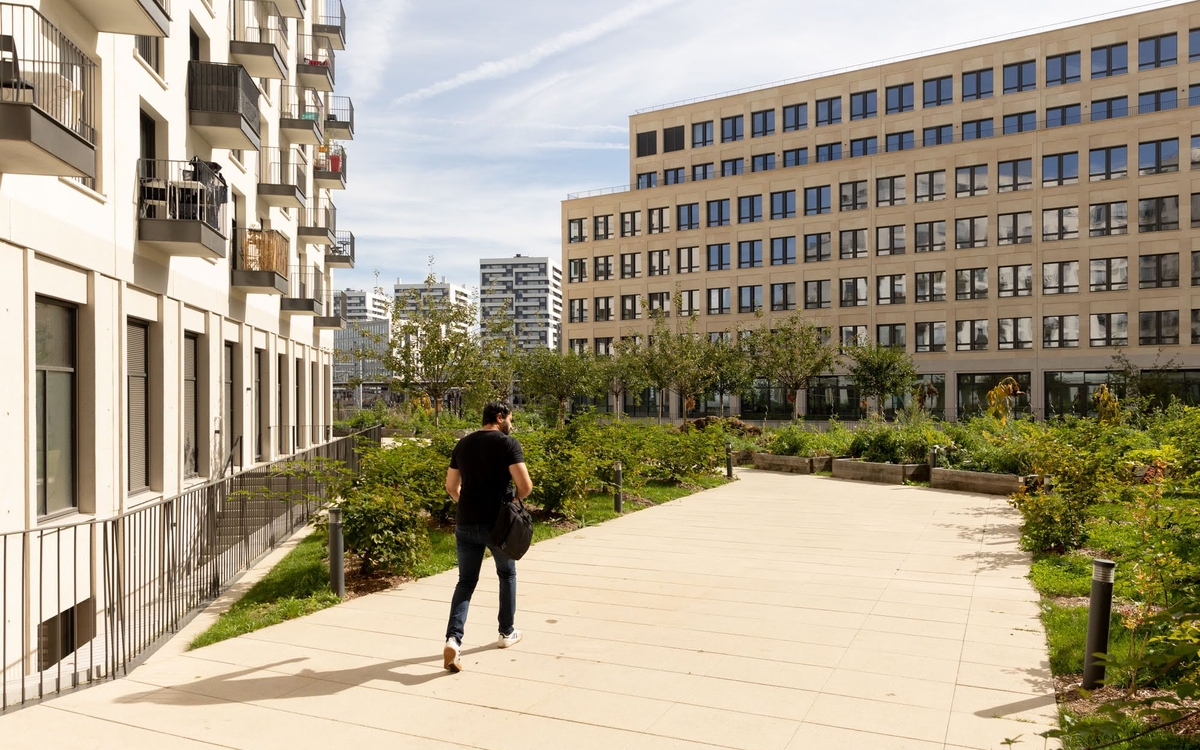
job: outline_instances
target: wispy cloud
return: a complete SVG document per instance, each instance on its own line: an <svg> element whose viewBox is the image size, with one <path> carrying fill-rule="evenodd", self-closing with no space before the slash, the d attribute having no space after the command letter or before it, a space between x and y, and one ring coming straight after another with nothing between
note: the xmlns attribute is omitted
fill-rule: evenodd
<svg viewBox="0 0 1200 750"><path fill-rule="evenodd" d="M559 140L557 141L549 141L535 144L536 148L557 149L579 149L612 150L628 149L628 143L598 142L574 140Z"/></svg>
<svg viewBox="0 0 1200 750"><path fill-rule="evenodd" d="M401 96L395 101L398 105L424 100L475 82L504 78L532 68L547 58L586 44L626 26L644 16L679 2L681 0L648 0L635 3L580 29L565 32L527 51L503 59L486 62L454 76Z"/></svg>

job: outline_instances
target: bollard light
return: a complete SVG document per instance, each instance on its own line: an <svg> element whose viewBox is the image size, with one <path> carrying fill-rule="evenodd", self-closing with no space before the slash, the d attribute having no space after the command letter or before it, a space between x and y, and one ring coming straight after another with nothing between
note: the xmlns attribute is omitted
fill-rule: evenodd
<svg viewBox="0 0 1200 750"><path fill-rule="evenodd" d="M732 443L727 440L726 447L726 471L727 479L733 479Z"/></svg>
<svg viewBox="0 0 1200 750"><path fill-rule="evenodd" d="M620 515L623 511L623 469L621 461L616 461L614 468L614 482L615 486L614 501L614 512Z"/></svg>
<svg viewBox="0 0 1200 750"><path fill-rule="evenodd" d="M340 599L345 597L344 552L342 514L340 507L333 506L328 510L328 518L330 567L330 584L333 591Z"/></svg>
<svg viewBox="0 0 1200 750"><path fill-rule="evenodd" d="M1115 573L1115 561L1096 558L1093 562L1093 574L1090 593L1089 614L1082 688L1086 690L1093 690L1099 687L1105 676L1105 664L1096 654L1107 655L1109 648L1109 634Z"/></svg>

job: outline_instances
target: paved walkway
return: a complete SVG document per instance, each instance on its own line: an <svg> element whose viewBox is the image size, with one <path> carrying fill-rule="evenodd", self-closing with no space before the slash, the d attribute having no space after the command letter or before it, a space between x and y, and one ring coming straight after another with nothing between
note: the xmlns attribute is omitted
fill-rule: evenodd
<svg viewBox="0 0 1200 750"><path fill-rule="evenodd" d="M1043 748L1035 734L1052 724L1055 709L1035 595L1024 577L1029 560L1016 548L1017 520L1003 499L746 470L738 482L537 545L519 565L518 623L526 639L510 651L494 648L496 583L484 576L468 622L462 675L443 672L440 652L454 571L183 655L164 652L126 678L0 717L0 744L7 750L41 748L54 739L71 738L73 748L365 748L522 750L595 748L639 750L740 749L921 750L1000 747L1004 738L1021 736L1021 748Z"/></svg>

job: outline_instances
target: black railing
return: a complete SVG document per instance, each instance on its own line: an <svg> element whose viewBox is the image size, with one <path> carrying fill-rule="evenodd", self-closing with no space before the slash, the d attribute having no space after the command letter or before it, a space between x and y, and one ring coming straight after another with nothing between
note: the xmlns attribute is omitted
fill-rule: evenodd
<svg viewBox="0 0 1200 750"><path fill-rule="evenodd" d="M226 182L219 172L219 165L197 159L188 162L162 160L140 159L138 163L139 191L138 195L139 219L165 219L183 221L201 221L219 233L225 235L225 217L228 194Z"/></svg>
<svg viewBox="0 0 1200 750"><path fill-rule="evenodd" d="M0 102L30 103L91 145L96 145L97 105L97 64L34 8L24 5L0 3Z"/></svg>
<svg viewBox="0 0 1200 750"><path fill-rule="evenodd" d="M325 151L319 151L317 155L316 171L339 174L344 181L347 177L347 156L345 146L335 143L325 147Z"/></svg>
<svg viewBox="0 0 1200 750"><path fill-rule="evenodd" d="M287 119L303 120L315 122L323 130L325 117L325 107L323 98L310 89L295 86L283 85L281 89L281 98L280 113L282 118Z"/></svg>
<svg viewBox="0 0 1200 750"><path fill-rule="evenodd" d="M340 461L353 473L359 472L360 442L378 446L383 431L379 425L351 436L334 439L328 426L306 427L313 441L331 440L284 459L194 487L188 491L109 518L0 534L0 711L86 684L125 675L160 638L176 631L187 616L226 590L236 577L309 520L326 498L326 489L312 471L297 470L301 462Z"/></svg>
<svg viewBox="0 0 1200 750"><path fill-rule="evenodd" d="M199 112L240 115L248 122L255 134L260 134L261 116L259 105L259 90L251 77L242 66L191 60L189 64L188 86L189 110Z"/></svg>
<svg viewBox="0 0 1200 750"><path fill-rule="evenodd" d="M291 266L288 276L290 288L288 297L294 299L309 299L324 303L323 285L324 279L324 272L313 266Z"/></svg>
<svg viewBox="0 0 1200 750"><path fill-rule="evenodd" d="M338 27L343 38L345 37L346 27L346 14L341 0L322 0L322 9L315 21L315 25L331 27Z"/></svg>
<svg viewBox="0 0 1200 750"><path fill-rule="evenodd" d="M290 244L288 238L276 230L243 229L235 253L234 270L253 271L273 271L283 277L287 278Z"/></svg>
<svg viewBox="0 0 1200 750"><path fill-rule="evenodd" d="M336 122L348 123L350 132L354 132L355 112L351 98L347 96L332 96L329 109L328 120Z"/></svg>
<svg viewBox="0 0 1200 750"><path fill-rule="evenodd" d="M232 41L271 44L284 56L285 51L289 48L287 24L275 3L264 0L235 0L234 9L234 24L232 32Z"/></svg>
<svg viewBox="0 0 1200 750"><path fill-rule="evenodd" d="M276 185L288 185L298 187L302 194L306 193L306 183L307 179L302 156L296 148L273 148L260 150L258 172L259 182L263 184Z"/></svg>
<svg viewBox="0 0 1200 750"><path fill-rule="evenodd" d="M331 80L335 79L335 72L334 68L335 60L334 53L327 38L324 36L300 34L298 38L297 60L300 72L327 71Z"/></svg>
<svg viewBox="0 0 1200 750"><path fill-rule="evenodd" d="M330 247L327 254L340 257L348 258L352 264L355 259L355 239L353 233L349 231L337 231L335 235L336 237L336 244Z"/></svg>
<svg viewBox="0 0 1200 750"><path fill-rule="evenodd" d="M330 202L326 200L321 202L318 206L300 209L298 220L298 226L306 228L321 228L336 232L336 207Z"/></svg>

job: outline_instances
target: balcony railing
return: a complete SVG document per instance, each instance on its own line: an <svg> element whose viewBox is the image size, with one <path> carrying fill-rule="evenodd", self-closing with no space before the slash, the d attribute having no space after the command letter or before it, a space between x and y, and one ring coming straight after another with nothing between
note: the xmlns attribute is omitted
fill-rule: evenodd
<svg viewBox="0 0 1200 750"><path fill-rule="evenodd" d="M261 112L259 106L259 89L243 66L192 60L189 64L188 91L189 109L194 112L239 115L247 121L255 134L261 134Z"/></svg>
<svg viewBox="0 0 1200 750"><path fill-rule="evenodd" d="M225 180L219 173L219 165L197 159L188 162L142 159L138 161L139 192L138 196L139 218L202 222L224 236L225 219L228 191Z"/></svg>
<svg viewBox="0 0 1200 750"><path fill-rule="evenodd" d="M288 85L282 85L281 90L280 116L284 119L290 119L312 121L323 129L325 118L325 104L323 98L310 89Z"/></svg>
<svg viewBox="0 0 1200 750"><path fill-rule="evenodd" d="M305 163L300 151L291 147L284 148L272 148L260 150L258 164L258 176L260 184L285 185L298 187L302 193L306 193L307 174L305 170Z"/></svg>
<svg viewBox="0 0 1200 750"><path fill-rule="evenodd" d="M279 11L275 3L267 0L235 0L234 11L234 25L231 40L272 45L282 52L290 48L286 21Z"/></svg>
<svg viewBox="0 0 1200 750"><path fill-rule="evenodd" d="M291 266L289 274L289 298L313 300L323 302L325 298L323 290L324 272L313 266Z"/></svg>
<svg viewBox="0 0 1200 750"><path fill-rule="evenodd" d="M351 98L346 96L332 96L327 117L327 129L335 133L336 137L348 140L353 139L355 124L355 111Z"/></svg>
<svg viewBox="0 0 1200 750"><path fill-rule="evenodd" d="M355 238L352 232L348 231L338 231L336 234L336 243L328 249L327 256L333 256L339 259L348 259L352 265L355 259Z"/></svg>
<svg viewBox="0 0 1200 750"><path fill-rule="evenodd" d="M334 48L341 50L345 48L346 32L346 17L344 8L341 0L318 0L321 4L321 9L314 22L314 32L326 35Z"/></svg>
<svg viewBox="0 0 1200 750"><path fill-rule="evenodd" d="M335 59L333 50L326 37L314 35L299 35L297 55L298 73L302 76L318 76L328 79L329 86L321 90L330 90L335 79Z"/></svg>
<svg viewBox="0 0 1200 750"><path fill-rule="evenodd" d="M13 102L31 104L91 145L96 146L97 104L97 64L34 8L28 6L0 3L0 103Z"/></svg>
<svg viewBox="0 0 1200 750"><path fill-rule="evenodd" d="M319 206L301 209L299 213L298 224L301 228L318 228L336 232L336 208L330 201L323 201Z"/></svg>
<svg viewBox="0 0 1200 750"><path fill-rule="evenodd" d="M240 231L238 246L235 255L235 270L252 271L272 271L285 278L287 277L290 244L288 238L276 230L245 229Z"/></svg>

